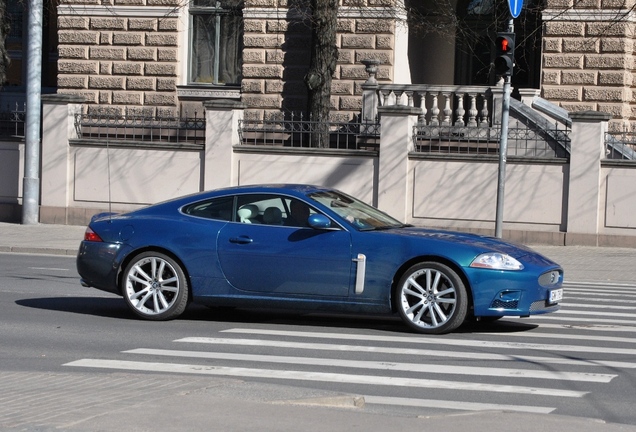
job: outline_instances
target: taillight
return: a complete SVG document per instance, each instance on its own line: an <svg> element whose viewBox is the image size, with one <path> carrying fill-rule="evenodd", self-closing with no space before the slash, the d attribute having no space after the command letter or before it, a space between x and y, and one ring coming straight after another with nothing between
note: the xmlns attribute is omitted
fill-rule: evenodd
<svg viewBox="0 0 636 432"><path fill-rule="evenodd" d="M89 227L86 228L84 239L86 241L97 242L101 242L103 241L98 234L97 234Z"/></svg>

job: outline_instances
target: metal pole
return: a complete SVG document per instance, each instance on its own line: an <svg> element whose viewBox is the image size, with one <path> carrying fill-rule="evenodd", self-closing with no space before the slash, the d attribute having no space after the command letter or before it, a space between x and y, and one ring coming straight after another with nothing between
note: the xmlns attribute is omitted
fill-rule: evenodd
<svg viewBox="0 0 636 432"><path fill-rule="evenodd" d="M26 225L39 223L39 203L40 187L39 183L40 159L41 94L42 48L43 16L43 0L29 0L28 7L29 16L28 23L27 80L26 132L25 137L25 161L23 185L22 223Z"/></svg>
<svg viewBox="0 0 636 432"><path fill-rule="evenodd" d="M505 76L504 80L502 106L501 129L499 152L499 160L496 215L495 236L502 239L505 183L506 170L508 133L511 84L511 76ZM514 21L510 18L508 28L508 32L514 32Z"/></svg>

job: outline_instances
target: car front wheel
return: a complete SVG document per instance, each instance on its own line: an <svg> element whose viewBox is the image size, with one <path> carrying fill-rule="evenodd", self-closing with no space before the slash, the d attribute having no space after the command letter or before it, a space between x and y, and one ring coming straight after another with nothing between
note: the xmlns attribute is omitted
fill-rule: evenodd
<svg viewBox="0 0 636 432"><path fill-rule="evenodd" d="M142 318L153 320L166 320L176 318L185 310L188 300L188 284L184 273L181 267L176 261L164 254L157 252L144 252L134 258L125 269L122 280L123 286L123 295L132 311Z"/></svg>
<svg viewBox="0 0 636 432"><path fill-rule="evenodd" d="M460 326L466 320L468 301L465 285L454 270L443 264L435 262L424 262L415 265L408 269L398 283L396 297L398 311L403 321L411 328L418 332L428 334L440 334L449 332Z"/></svg>

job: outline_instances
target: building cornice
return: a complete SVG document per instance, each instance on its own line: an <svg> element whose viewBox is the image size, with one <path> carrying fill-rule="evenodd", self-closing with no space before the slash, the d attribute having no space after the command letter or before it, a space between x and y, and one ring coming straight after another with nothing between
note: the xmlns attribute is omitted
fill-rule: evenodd
<svg viewBox="0 0 636 432"><path fill-rule="evenodd" d="M178 17L181 13L182 7L148 6L126 6L104 5L66 5L58 5L58 16L96 16L139 17Z"/></svg>
<svg viewBox="0 0 636 432"><path fill-rule="evenodd" d="M592 21L601 22L614 22L618 21L629 22L636 22L636 16L632 10L591 10L569 9L547 9L542 12L542 17L543 21L580 21L588 22Z"/></svg>

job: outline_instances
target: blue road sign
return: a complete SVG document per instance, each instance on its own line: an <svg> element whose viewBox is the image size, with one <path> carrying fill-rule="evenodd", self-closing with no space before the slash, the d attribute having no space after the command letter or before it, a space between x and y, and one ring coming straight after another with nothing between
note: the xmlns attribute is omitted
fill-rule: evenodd
<svg viewBox="0 0 636 432"><path fill-rule="evenodd" d="M511 14L513 18L517 18L519 16L523 6L523 0L508 0L509 7Z"/></svg>

